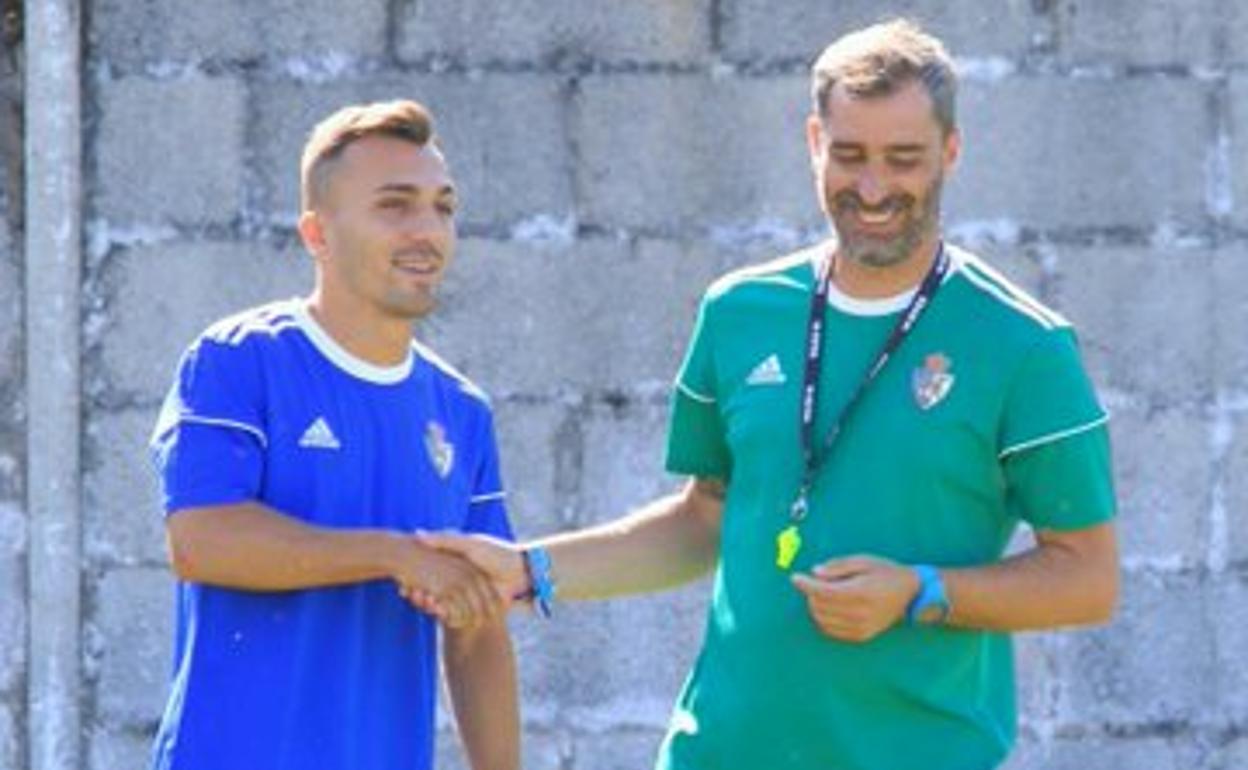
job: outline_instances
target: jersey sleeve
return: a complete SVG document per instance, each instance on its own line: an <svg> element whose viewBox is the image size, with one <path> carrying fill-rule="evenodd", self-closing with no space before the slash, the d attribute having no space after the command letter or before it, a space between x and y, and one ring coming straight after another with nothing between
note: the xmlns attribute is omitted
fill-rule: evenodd
<svg viewBox="0 0 1248 770"><path fill-rule="evenodd" d="M1107 414L1099 402L1082 363L1074 333L1068 327L1051 331L1032 349L1014 376L1007 400L998 444L1007 487L1006 492L1012 511L1035 528L1064 530L1077 529L1100 524L1114 517L1115 508Z"/></svg>
<svg viewBox="0 0 1248 770"><path fill-rule="evenodd" d="M731 454L727 443L721 414L714 358L713 303L710 293L701 301L692 337L672 390L665 465L670 472L685 475L717 478L727 481L731 475Z"/></svg>
<svg viewBox="0 0 1248 770"><path fill-rule="evenodd" d="M480 447L478 464L474 475L468 513L464 527L465 531L491 535L508 540L514 539L506 504L506 496L502 481L498 449L492 416L487 412L479 434Z"/></svg>
<svg viewBox="0 0 1248 770"><path fill-rule="evenodd" d="M165 398L150 441L150 450L162 483L165 513L185 508L233 503L258 498L263 476L264 456L267 440L263 415L263 391L253 350L202 338L188 350L180 363L175 380Z"/></svg>

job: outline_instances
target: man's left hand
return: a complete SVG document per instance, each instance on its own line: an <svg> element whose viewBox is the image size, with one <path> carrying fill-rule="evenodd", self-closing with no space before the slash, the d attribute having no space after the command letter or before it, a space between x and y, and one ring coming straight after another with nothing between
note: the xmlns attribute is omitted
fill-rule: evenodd
<svg viewBox="0 0 1248 770"><path fill-rule="evenodd" d="M812 620L820 630L831 638L847 642L867 642L903 618L907 607L919 589L918 578L912 569L881 558L862 555L830 560L816 567L811 574L795 574L791 581L805 595Z"/></svg>

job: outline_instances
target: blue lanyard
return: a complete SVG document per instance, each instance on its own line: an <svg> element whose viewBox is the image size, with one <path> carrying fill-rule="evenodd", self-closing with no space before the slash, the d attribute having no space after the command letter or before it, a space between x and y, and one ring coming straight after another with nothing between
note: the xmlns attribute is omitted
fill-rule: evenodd
<svg viewBox="0 0 1248 770"><path fill-rule="evenodd" d="M800 406L800 432L804 469L801 485L790 513L791 522L797 523L804 519L808 510L807 497L820 465L827 458L853 411L870 385L884 368L916 324L931 302L949 270L950 260L942 241L931 267L874 360L829 429L817 455L814 444L814 425L828 293L833 269L833 255L829 253L818 274L809 314L802 395Z"/></svg>

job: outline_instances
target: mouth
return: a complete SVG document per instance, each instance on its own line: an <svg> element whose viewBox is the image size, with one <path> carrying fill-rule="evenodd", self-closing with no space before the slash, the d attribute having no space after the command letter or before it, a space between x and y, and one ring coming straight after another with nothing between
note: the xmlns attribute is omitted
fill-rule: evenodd
<svg viewBox="0 0 1248 770"><path fill-rule="evenodd" d="M910 209L910 201L900 196L886 199L878 206L869 206L855 195L838 196L837 208L841 214L852 218L859 228L869 231L887 231L896 227Z"/></svg>
<svg viewBox="0 0 1248 770"><path fill-rule="evenodd" d="M391 262L393 268L400 273L413 277L428 278L436 276L440 269L443 261L440 253L430 245L422 245L417 247L403 250L395 253L392 257Z"/></svg>

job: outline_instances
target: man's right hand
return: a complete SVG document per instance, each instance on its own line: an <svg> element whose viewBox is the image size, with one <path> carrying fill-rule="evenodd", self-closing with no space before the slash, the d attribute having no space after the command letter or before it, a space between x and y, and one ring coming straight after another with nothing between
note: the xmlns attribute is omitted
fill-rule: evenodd
<svg viewBox="0 0 1248 770"><path fill-rule="evenodd" d="M417 538L406 538L402 545L403 551L394 568L393 575L400 594L415 607L435 616L447 627L456 629L471 628L500 617L508 606L507 595L497 591L492 576L460 556L424 543Z"/></svg>
<svg viewBox="0 0 1248 770"><path fill-rule="evenodd" d="M529 579L520 545L485 535L476 534L468 535L448 533L419 533L416 538L422 544L438 550L449 556L460 557L470 562L486 574L492 583L495 592L509 604L515 598L525 594L530 590Z"/></svg>

